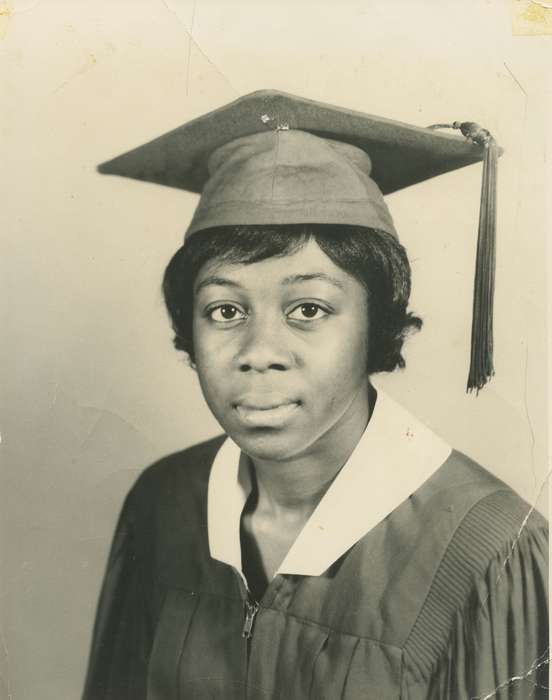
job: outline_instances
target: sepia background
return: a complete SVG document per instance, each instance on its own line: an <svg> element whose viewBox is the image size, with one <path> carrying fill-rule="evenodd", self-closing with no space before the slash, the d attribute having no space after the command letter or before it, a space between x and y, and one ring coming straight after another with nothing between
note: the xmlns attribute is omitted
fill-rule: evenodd
<svg viewBox="0 0 552 700"><path fill-rule="evenodd" d="M545 266L546 256L546 141L550 120L550 37L514 35L511 12L523 10L515 0L401 0L283 0L268 2L261 0L0 0L1 132L1 417L2 621L0 698L16 700L74 700L82 689L95 606L114 523L125 493L140 471L158 457L219 432L202 400L194 373L173 349L160 291L160 281L166 262L178 246L197 199L190 194L95 173L96 164L251 91L269 87L419 125L473 119L489 129L506 150L499 166L498 256L495 316L495 379L478 397L465 395L481 165L472 166L390 196L388 201L412 262L414 281L412 308L425 318L424 330L407 343L407 370L379 379L380 385L457 448L474 457L546 513L547 387Z"/></svg>

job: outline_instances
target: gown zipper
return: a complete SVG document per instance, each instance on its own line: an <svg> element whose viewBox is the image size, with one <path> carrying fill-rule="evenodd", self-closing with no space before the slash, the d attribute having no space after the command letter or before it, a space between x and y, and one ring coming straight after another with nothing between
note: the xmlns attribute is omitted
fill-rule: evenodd
<svg viewBox="0 0 552 700"><path fill-rule="evenodd" d="M251 648L254 621L260 606L258 602L252 598L248 590L248 596L244 602L244 609L245 615L241 633L245 646L244 693L244 700L248 700L249 696L248 686Z"/></svg>
<svg viewBox="0 0 552 700"><path fill-rule="evenodd" d="M242 639L250 640L252 636L252 631L255 618L259 609L259 603L254 600L245 600L245 618L242 630Z"/></svg>
<svg viewBox="0 0 552 700"><path fill-rule="evenodd" d="M240 572L236 572L239 578L242 595L244 610L244 619L241 631L241 637L244 641L245 650L244 661L244 700L249 697L248 685L252 637L255 620L261 606L259 602L254 598L248 586L246 579Z"/></svg>

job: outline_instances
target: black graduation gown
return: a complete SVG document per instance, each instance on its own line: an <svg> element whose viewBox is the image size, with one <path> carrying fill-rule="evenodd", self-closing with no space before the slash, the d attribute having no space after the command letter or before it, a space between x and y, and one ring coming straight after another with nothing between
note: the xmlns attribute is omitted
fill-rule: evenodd
<svg viewBox="0 0 552 700"><path fill-rule="evenodd" d="M373 700L521 699L547 697L548 624L547 605L547 522L504 484L455 450L433 476L319 577L277 575L263 595L249 641L242 636L248 594L237 571L209 556L206 507L209 470L223 438L218 438L165 458L144 472L126 499L114 538L100 601L83 700Z"/></svg>

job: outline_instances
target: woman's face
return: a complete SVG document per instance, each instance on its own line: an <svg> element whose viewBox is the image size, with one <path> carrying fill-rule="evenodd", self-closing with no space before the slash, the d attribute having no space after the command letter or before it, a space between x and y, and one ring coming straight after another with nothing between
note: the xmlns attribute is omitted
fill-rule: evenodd
<svg viewBox="0 0 552 700"><path fill-rule="evenodd" d="M356 279L334 264L313 239L293 254L249 264L234 264L214 261L206 264L199 272L194 289L194 321L193 330L195 361L203 393L212 412L225 431L248 455L262 459L285 460L308 455L347 439L352 424L368 417L368 378L367 374L368 320L366 290Z"/></svg>

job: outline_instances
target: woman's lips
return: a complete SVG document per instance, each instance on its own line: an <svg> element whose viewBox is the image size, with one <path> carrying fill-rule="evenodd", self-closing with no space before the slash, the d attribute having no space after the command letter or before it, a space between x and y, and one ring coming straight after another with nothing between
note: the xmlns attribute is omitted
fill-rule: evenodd
<svg viewBox="0 0 552 700"><path fill-rule="evenodd" d="M288 399L280 399L265 397L253 399L245 399L234 404L235 409L240 420L244 424L251 427L281 427L291 418L300 405L298 401L291 401Z"/></svg>

